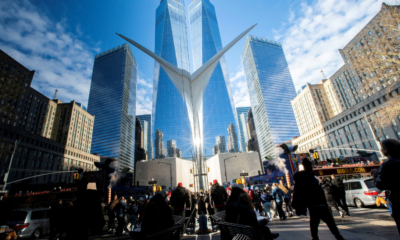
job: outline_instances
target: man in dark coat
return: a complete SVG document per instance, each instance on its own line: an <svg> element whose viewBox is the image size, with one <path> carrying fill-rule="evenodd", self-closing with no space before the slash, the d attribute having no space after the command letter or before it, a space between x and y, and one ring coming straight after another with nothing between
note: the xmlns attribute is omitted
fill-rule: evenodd
<svg viewBox="0 0 400 240"><path fill-rule="evenodd" d="M185 217L185 211L188 207L189 211L191 208L191 201L189 192L187 189L183 187L182 182L178 183L178 187L172 192L170 200L171 204L173 208L173 215L176 215Z"/></svg>
<svg viewBox="0 0 400 240"><path fill-rule="evenodd" d="M308 208L310 215L310 227L312 238L314 240L318 240L318 227L321 219L325 222L336 239L342 240L344 239L341 235L336 225L333 217L327 205L325 194L312 170L313 169L312 164L309 159L305 158L302 163L305 170L298 172L294 174L294 183L295 181L292 206L296 211L296 215L306 214L306 209Z"/></svg>
<svg viewBox="0 0 400 240"><path fill-rule="evenodd" d="M220 186L217 180L214 180L210 190L210 202L211 208L214 208L214 212L217 213L225 210L225 205L228 198L227 192L226 191L224 187Z"/></svg>
<svg viewBox="0 0 400 240"><path fill-rule="evenodd" d="M122 235L125 227L125 219L124 217L126 212L128 208L125 201L124 197L121 197L119 201L115 207L115 211L118 222L117 230L116 234L118 235Z"/></svg>
<svg viewBox="0 0 400 240"><path fill-rule="evenodd" d="M341 178L335 177L335 175L332 175L332 180L331 184L333 192L333 196L338 206L342 208L346 213L347 216L350 216L348 207L346 201L346 196L343 181Z"/></svg>
<svg viewBox="0 0 400 240"><path fill-rule="evenodd" d="M398 184L398 174L400 170L400 142L393 139L386 139L381 142L382 150L383 155L387 156L388 158L380 167L379 171L372 172L375 182L377 188L381 190L390 190L389 200L392 202L392 215L396 223L399 232L400 234L400 184Z"/></svg>
<svg viewBox="0 0 400 240"><path fill-rule="evenodd" d="M343 218L344 216L344 212L339 210L338 204L337 203L334 197L333 189L331 183L330 181L329 183L329 179L325 179L321 180L320 184L323 190L324 190L328 205L330 208L334 208L339 212L341 217Z"/></svg>
<svg viewBox="0 0 400 240"><path fill-rule="evenodd" d="M51 240L55 238L58 233L60 238L63 233L65 228L65 224L63 220L66 218L65 209L62 203L62 202L61 198L59 201L51 206L50 213L49 224L50 222L50 230L49 239Z"/></svg>

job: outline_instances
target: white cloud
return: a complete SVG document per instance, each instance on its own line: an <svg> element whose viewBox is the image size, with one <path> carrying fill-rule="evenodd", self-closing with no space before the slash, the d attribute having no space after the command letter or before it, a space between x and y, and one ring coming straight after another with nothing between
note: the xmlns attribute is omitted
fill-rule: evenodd
<svg viewBox="0 0 400 240"><path fill-rule="evenodd" d="M152 110L152 98L153 84L151 79L147 79L141 78L139 75L137 83L136 108L136 114L138 115L147 114L151 114Z"/></svg>
<svg viewBox="0 0 400 240"><path fill-rule="evenodd" d="M323 70L327 78L337 71L344 63L337 49L342 48L370 21L381 8L382 0L319 0L311 6L303 2L300 9L297 12L297 16L293 16L291 10L291 15L288 23L283 23L283 29L276 32L275 39L281 42L283 46L285 54L293 80L297 89L308 82L315 83L322 79L321 70Z"/></svg>
<svg viewBox="0 0 400 240"><path fill-rule="evenodd" d="M250 106L250 98L249 98L247 85L244 74L244 71L241 65L237 68L237 69L235 73L231 75L230 79L233 96L235 105L235 107L243 107Z"/></svg>
<svg viewBox="0 0 400 240"><path fill-rule="evenodd" d="M94 53L99 49L93 49L89 47L74 34L65 30L67 21L65 18L60 22L54 23L42 12L27 0L14 1L12 0L4 0L0 2L0 48L27 68L36 71L33 81L32 86L33 87L48 97L52 98L55 88L59 90L58 96L63 101L70 101L75 100L87 106L88 95L90 88L91 77L93 65ZM77 26L78 34L82 34Z"/></svg>

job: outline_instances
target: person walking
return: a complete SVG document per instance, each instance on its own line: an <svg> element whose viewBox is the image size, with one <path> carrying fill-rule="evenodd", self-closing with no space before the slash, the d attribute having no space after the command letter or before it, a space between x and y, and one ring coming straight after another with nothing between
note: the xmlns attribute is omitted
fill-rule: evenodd
<svg viewBox="0 0 400 240"><path fill-rule="evenodd" d="M137 206L136 207L136 202L132 202L128 209L129 219L131 225L130 227L130 231L132 231L136 228L135 227L138 217L138 210L139 210Z"/></svg>
<svg viewBox="0 0 400 240"><path fill-rule="evenodd" d="M213 231L210 229L208 229L207 222L206 211L207 213L206 204L204 200L204 196L200 196L200 199L198 203L199 226L199 230L198 230L194 233L199 234L206 233L210 233Z"/></svg>
<svg viewBox="0 0 400 240"><path fill-rule="evenodd" d="M344 212L339 210L336 200L334 199L333 190L331 186L331 184L327 178L325 179L320 179L320 184L322 188L324 191L327 202L329 207L331 208L335 208L340 214L341 218L343 218L345 214Z"/></svg>
<svg viewBox="0 0 400 240"><path fill-rule="evenodd" d="M214 210L211 206L210 201L210 195L206 190L205 195L205 200L204 198L206 205L207 203L207 210L209 216L214 215Z"/></svg>
<svg viewBox="0 0 400 240"><path fill-rule="evenodd" d="M210 200L211 208L213 208L215 213L226 210L225 209L225 204L227 200L227 193L224 187L220 186L217 180L213 180L213 183L210 190Z"/></svg>
<svg viewBox="0 0 400 240"><path fill-rule="evenodd" d="M372 175L373 174L376 187L381 190L390 191L388 198L391 203L392 207L392 216L396 223L400 235L400 184L398 184L398 179L397 177L400 170L400 142L396 140L392 139L386 139L381 142L381 150L384 156L388 157L387 161L384 162L380 167L379 171L373 171Z"/></svg>
<svg viewBox="0 0 400 240"><path fill-rule="evenodd" d="M276 204L279 216L281 220L286 220L286 217L283 211L283 205L284 199L283 197L284 193L278 186L278 184L274 183L273 184L273 189L271 195L274 197Z"/></svg>
<svg viewBox="0 0 400 240"><path fill-rule="evenodd" d="M261 200L261 206L263 207L267 217L269 218L273 218L273 217L270 212L271 206L271 200L273 199L271 195L265 190L264 188L263 193L260 198Z"/></svg>
<svg viewBox="0 0 400 240"><path fill-rule="evenodd" d="M118 223L116 234L117 235L122 235L125 225L125 220L124 216L127 209L127 206L124 200L124 197L120 197L119 200L119 201L115 208L116 215Z"/></svg>
<svg viewBox="0 0 400 240"><path fill-rule="evenodd" d="M115 220L116 216L114 208L118 204L119 200L116 194L114 197L114 200L111 202L110 203L108 207L108 232L112 234L113 234L115 229Z"/></svg>
<svg viewBox="0 0 400 240"><path fill-rule="evenodd" d="M332 181L331 180L331 185L333 192L333 197L335 200L338 206L343 209L346 213L345 214L346 216L350 216L349 210L346 201L346 196L343 181L341 178L334 176L336 175L331 175Z"/></svg>
<svg viewBox="0 0 400 240"><path fill-rule="evenodd" d="M64 231L63 221L66 218L65 209L62 203L62 202L61 198L59 201L51 206L50 213L49 224L50 222L50 230L49 239L51 240L57 237L60 238Z"/></svg>
<svg viewBox="0 0 400 240"><path fill-rule="evenodd" d="M173 215L177 215L180 216L185 217L185 213L186 209L191 207L191 203L189 193L187 189L183 187L182 183L180 182L175 190L172 192L170 200L171 204L173 208Z"/></svg>
<svg viewBox="0 0 400 240"><path fill-rule="evenodd" d="M283 184L283 182L284 181L280 180L279 188L284 192L284 201L286 206L286 210L288 217L292 217L293 215L293 209L291 203L291 190L290 188L286 188Z"/></svg>
<svg viewBox="0 0 400 240"><path fill-rule="evenodd" d="M312 171L313 169L312 164L308 158L304 158L302 162L304 169L303 171L297 172L294 175L294 188L292 205L295 210L297 215L306 215L307 209L308 208L310 216L310 225L311 235L313 240L319 240L318 233L318 227L321 219L325 222L333 235L334 235L336 239L340 240L344 239L340 233L335 223L335 221L327 205L327 202L324 191L321 187L315 175Z"/></svg>

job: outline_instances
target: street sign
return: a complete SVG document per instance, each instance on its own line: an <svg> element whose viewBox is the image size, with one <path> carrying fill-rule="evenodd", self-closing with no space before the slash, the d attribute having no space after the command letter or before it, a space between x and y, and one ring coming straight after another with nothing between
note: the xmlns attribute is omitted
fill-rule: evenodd
<svg viewBox="0 0 400 240"><path fill-rule="evenodd" d="M8 190L0 190L0 194L7 194L8 192Z"/></svg>
<svg viewBox="0 0 400 240"><path fill-rule="evenodd" d="M248 173L240 173L240 176L248 176Z"/></svg>
<svg viewBox="0 0 400 240"><path fill-rule="evenodd" d="M148 184L157 184L157 181L149 181Z"/></svg>

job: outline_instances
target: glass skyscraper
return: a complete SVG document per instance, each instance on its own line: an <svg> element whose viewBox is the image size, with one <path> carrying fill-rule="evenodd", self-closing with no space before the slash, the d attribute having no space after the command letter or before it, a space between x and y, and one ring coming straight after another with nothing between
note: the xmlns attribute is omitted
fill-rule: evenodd
<svg viewBox="0 0 400 240"><path fill-rule="evenodd" d="M147 157L147 160L152 160L152 149L151 126L151 115L149 114L145 114L147 115L138 115L135 117L139 118L140 121L142 126L143 132L143 148L145 149Z"/></svg>
<svg viewBox="0 0 400 240"><path fill-rule="evenodd" d="M239 124L240 140L241 151L243 152L247 152L247 141L249 140L247 122L247 115L250 108L251 107L238 107L237 109L236 107L238 120Z"/></svg>
<svg viewBox="0 0 400 240"><path fill-rule="evenodd" d="M175 140L177 148L182 150L183 157L187 157L191 156L190 150L194 149L191 128L187 108L186 101L183 96L177 89L164 70L157 62L155 62L154 73L153 92L152 123L152 134L154 141L156 130L162 131L164 146L170 140ZM162 0L156 11L155 53L167 61L180 68L190 72L190 66L188 48L187 31L185 11L185 7L181 2L174 0Z"/></svg>
<svg viewBox="0 0 400 240"><path fill-rule="evenodd" d="M203 148L210 152L215 144L215 138L218 136L224 136L228 140L228 127L232 123L237 131L238 128L235 107L233 100L228 73L224 56L222 56L212 75L204 93L203 104L203 118L202 122L203 144ZM194 0L189 7L189 12L190 32L193 61L193 70L195 71L215 55L219 51L223 48L220 35L217 19L214 7L209 0Z"/></svg>
<svg viewBox="0 0 400 240"><path fill-rule="evenodd" d="M95 116L93 134L91 153L96 153L101 156L117 158L121 168L127 167L133 170L134 162L135 132L136 91L137 83L137 63L127 43L106 51L95 56L91 85L88 104L88 112Z"/></svg>
<svg viewBox="0 0 400 240"><path fill-rule="evenodd" d="M281 44L277 42L254 36L248 36L245 45L242 55L242 62L244 70L254 117L260 152L262 159L267 156L275 156L275 147L280 143L293 139L294 136L300 136L293 110L290 101L296 97L296 92L289 70Z"/></svg>

